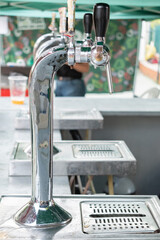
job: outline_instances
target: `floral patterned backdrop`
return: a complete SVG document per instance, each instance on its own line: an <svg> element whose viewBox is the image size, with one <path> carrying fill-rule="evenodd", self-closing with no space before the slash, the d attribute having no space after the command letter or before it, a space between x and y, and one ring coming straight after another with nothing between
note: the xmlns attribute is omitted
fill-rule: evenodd
<svg viewBox="0 0 160 240"><path fill-rule="evenodd" d="M114 86L114 91L117 92L132 90L136 60L138 37L138 20L111 20L109 26L106 37L106 41L110 49L111 55L111 62L112 74ZM49 32L48 27L47 27L50 23L50 19L44 19L46 27L42 30L28 30L22 31L18 30L16 17L9 17L9 26L10 32L8 36L4 36L3 39L4 57L5 63L10 62L24 61L27 66L31 66L33 63L33 58L32 53L34 44L37 38L43 34ZM89 72L84 76L84 80L86 84L88 93L101 93L108 92L108 86L106 80L106 74L104 68L100 69L100 68L95 69L92 65ZM82 20L78 20L76 23L76 38L82 41L83 37L83 27Z"/></svg>

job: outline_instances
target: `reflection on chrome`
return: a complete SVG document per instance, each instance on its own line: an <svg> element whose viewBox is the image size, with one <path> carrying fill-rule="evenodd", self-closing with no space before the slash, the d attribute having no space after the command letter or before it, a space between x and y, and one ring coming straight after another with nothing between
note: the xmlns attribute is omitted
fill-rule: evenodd
<svg viewBox="0 0 160 240"><path fill-rule="evenodd" d="M62 208L56 204L52 198L53 168L52 163L53 165L53 85L54 73L66 62L67 54L65 49L65 45L61 45L61 49L59 46L49 50L43 57L41 56L35 63L32 69L30 76L30 87L29 91L30 103L31 132L32 168L32 196L30 201L16 213L15 217L15 221L20 224L26 226L44 228L64 225L71 221L71 215Z"/></svg>

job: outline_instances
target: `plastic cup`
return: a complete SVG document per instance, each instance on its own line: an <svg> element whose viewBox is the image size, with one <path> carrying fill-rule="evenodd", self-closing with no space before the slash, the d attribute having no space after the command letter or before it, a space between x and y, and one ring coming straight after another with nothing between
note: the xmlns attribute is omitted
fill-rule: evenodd
<svg viewBox="0 0 160 240"><path fill-rule="evenodd" d="M24 104L25 96L26 86L28 78L29 77L23 76L9 76L8 79L9 79L10 91L11 102L14 104Z"/></svg>

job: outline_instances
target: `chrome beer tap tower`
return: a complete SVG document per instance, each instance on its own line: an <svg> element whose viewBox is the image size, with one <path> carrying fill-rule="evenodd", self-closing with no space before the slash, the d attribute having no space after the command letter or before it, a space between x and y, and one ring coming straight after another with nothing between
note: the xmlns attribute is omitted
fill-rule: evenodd
<svg viewBox="0 0 160 240"><path fill-rule="evenodd" d="M56 72L64 63L68 62L69 65L73 65L76 63L80 63L89 62L96 67L101 66L106 66L108 79L109 92L113 92L110 67L109 62L110 58L109 51L105 44L105 36L107 27L109 20L109 5L102 3L97 3L94 7L93 17L94 21L96 38L93 44L90 37L92 22L92 15L85 15L84 20L85 25L86 39L80 45L74 42L75 3L75 0L68 0L68 33L64 41L57 41L57 45L45 51L38 57L33 66L30 75L30 83L29 92L30 108L31 130L32 167L32 195L30 201L15 214L15 221L19 224L29 227L45 228L62 226L70 222L72 218L70 214L61 207L56 204L52 196L53 178L53 100L53 88L54 76ZM53 41L55 43L54 38Z"/></svg>

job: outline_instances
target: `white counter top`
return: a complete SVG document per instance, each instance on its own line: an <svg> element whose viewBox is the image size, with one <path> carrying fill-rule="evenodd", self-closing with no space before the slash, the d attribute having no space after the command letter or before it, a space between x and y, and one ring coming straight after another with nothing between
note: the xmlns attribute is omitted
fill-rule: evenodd
<svg viewBox="0 0 160 240"><path fill-rule="evenodd" d="M143 116L160 116L160 99L152 99L130 98L114 98L110 97L102 98L97 98L75 97L56 97L55 102L55 108L65 109L72 110L85 110L89 109L96 108L105 116L112 116L116 115L123 116L138 116L136 115ZM7 111L17 111L21 109L22 107L18 106L14 105L11 103L9 98L0 98L0 110ZM26 103L23 107L26 108L28 107L28 99L26 99Z"/></svg>

